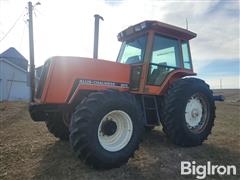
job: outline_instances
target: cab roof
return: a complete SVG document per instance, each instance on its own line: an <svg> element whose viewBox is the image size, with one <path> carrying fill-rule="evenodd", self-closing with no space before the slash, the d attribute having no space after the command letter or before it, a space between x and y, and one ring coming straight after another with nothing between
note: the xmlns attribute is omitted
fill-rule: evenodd
<svg viewBox="0 0 240 180"><path fill-rule="evenodd" d="M181 28L173 25L168 24L158 21L150 21L148 20L129 27L118 34L118 39L119 41L123 41L127 39L133 35L139 32L145 32L143 31L153 30L158 33L164 35L168 36L182 40L189 40L196 37L197 35L197 34L193 32L186 29Z"/></svg>

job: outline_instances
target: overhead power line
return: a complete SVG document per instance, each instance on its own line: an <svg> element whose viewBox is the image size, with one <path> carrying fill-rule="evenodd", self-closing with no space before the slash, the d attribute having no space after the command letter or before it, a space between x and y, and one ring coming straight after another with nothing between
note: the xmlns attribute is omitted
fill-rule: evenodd
<svg viewBox="0 0 240 180"><path fill-rule="evenodd" d="M14 23L6 33L0 40L1 43L9 34L16 25L19 20L20 20L23 15L25 10L20 14L20 15L15 21Z"/></svg>
<svg viewBox="0 0 240 180"><path fill-rule="evenodd" d="M21 38L20 40L19 49L21 49L24 36L26 27L26 24L24 24Z"/></svg>

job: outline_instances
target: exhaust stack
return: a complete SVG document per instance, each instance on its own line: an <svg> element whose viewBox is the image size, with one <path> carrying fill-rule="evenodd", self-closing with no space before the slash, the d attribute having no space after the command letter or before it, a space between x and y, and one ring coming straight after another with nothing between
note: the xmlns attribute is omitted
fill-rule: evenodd
<svg viewBox="0 0 240 180"><path fill-rule="evenodd" d="M93 58L96 59L98 58L98 48L99 32L99 20L103 20L104 21L103 17L99 16L101 15L95 14L94 16L95 20L94 31L94 45L93 54Z"/></svg>

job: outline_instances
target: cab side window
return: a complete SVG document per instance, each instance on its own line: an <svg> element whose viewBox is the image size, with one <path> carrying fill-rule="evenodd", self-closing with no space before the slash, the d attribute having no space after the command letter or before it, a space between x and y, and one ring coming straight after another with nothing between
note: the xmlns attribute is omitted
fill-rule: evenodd
<svg viewBox="0 0 240 180"><path fill-rule="evenodd" d="M182 41L181 45L182 47L183 60L184 68L187 69L192 69L190 54L189 44L188 41Z"/></svg>
<svg viewBox="0 0 240 180"><path fill-rule="evenodd" d="M145 49L147 40L147 36L146 34L138 38L131 41L125 42L123 43L121 48L119 57L118 58L118 62L125 64L139 64L143 62L144 58Z"/></svg>
<svg viewBox="0 0 240 180"><path fill-rule="evenodd" d="M148 78L148 84L151 85L160 85L164 80L169 73L179 67L180 67L180 52L179 43L177 39L170 38L159 35L155 35L153 45L152 56L149 69Z"/></svg>

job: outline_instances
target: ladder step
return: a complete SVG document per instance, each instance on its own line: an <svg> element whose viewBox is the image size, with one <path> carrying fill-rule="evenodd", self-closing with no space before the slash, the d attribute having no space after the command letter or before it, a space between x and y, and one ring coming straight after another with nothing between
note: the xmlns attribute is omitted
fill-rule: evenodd
<svg viewBox="0 0 240 180"><path fill-rule="evenodd" d="M160 120L158 107L159 109L156 98L157 97L153 96L143 95L142 98L143 105L145 110L144 111L144 115L147 120L148 124L151 125L158 125L160 124ZM157 123L156 121L157 119Z"/></svg>

